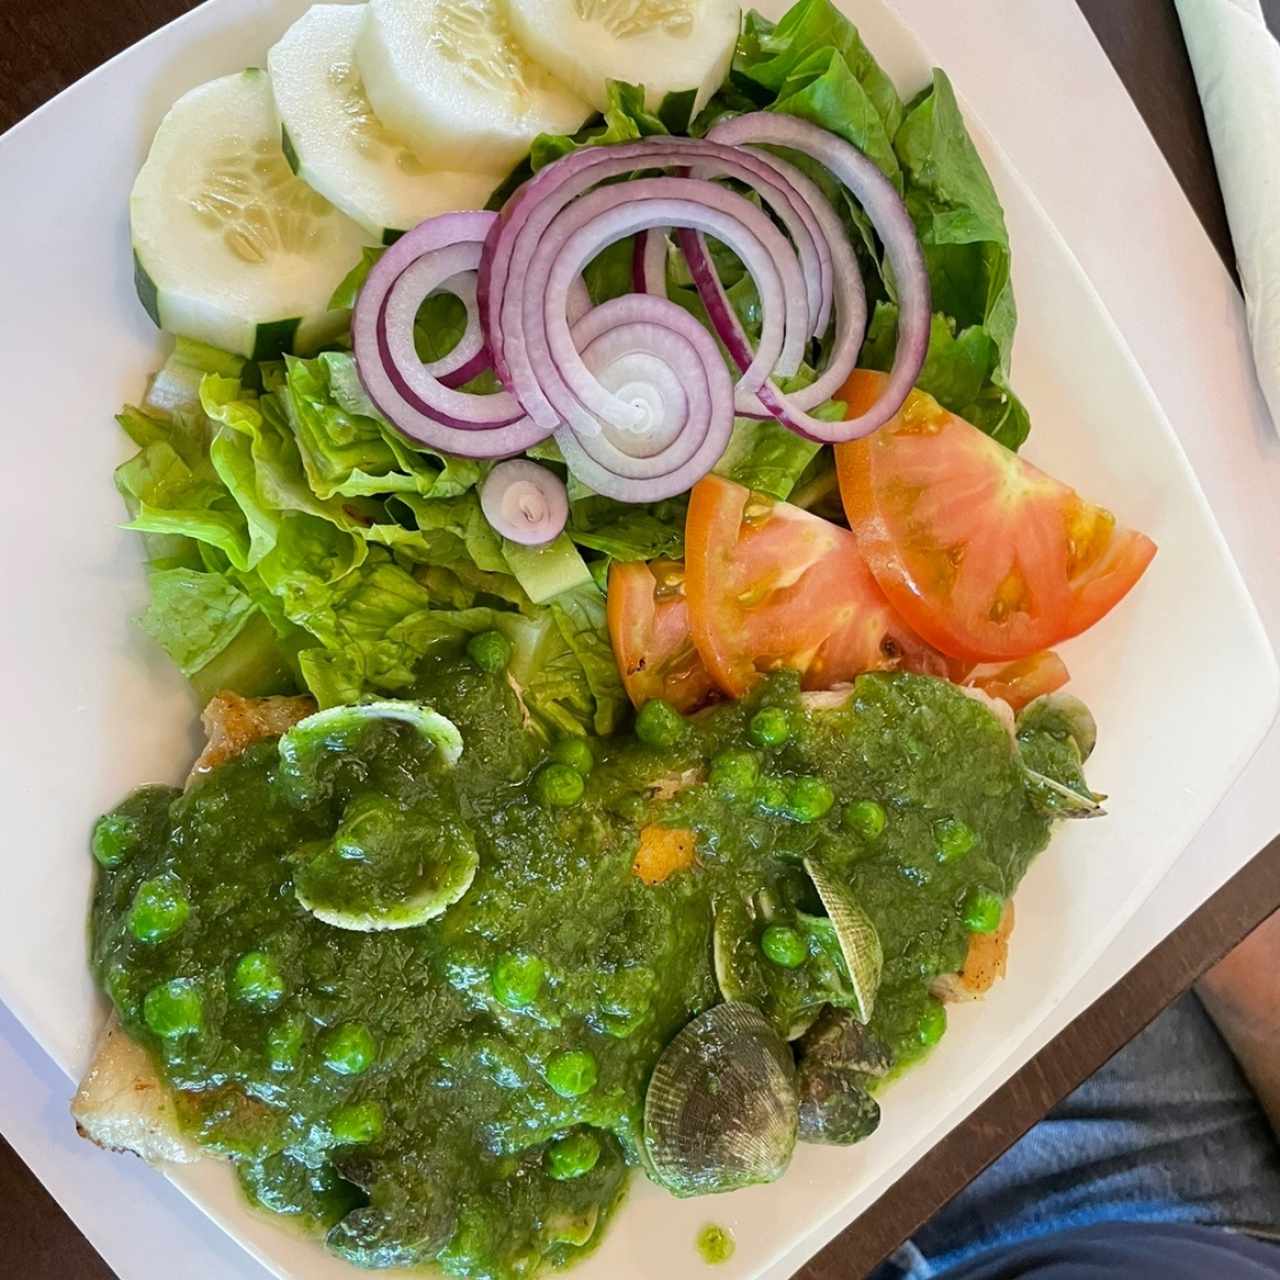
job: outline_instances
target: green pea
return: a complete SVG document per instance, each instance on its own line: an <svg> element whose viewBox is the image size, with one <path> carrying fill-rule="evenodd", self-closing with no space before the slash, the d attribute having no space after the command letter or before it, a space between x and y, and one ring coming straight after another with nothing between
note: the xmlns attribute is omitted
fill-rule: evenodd
<svg viewBox="0 0 1280 1280"><path fill-rule="evenodd" d="M166 1039L175 1039L201 1031L203 1024L203 1002L195 982L190 979L175 979L150 989L144 1000L143 1014L147 1025L157 1035Z"/></svg>
<svg viewBox="0 0 1280 1280"><path fill-rule="evenodd" d="M512 953L502 957L493 969L491 980L492 990L497 1000L510 1009L517 1010L527 1008L536 1000L541 990L545 975L545 967L537 956L516 954Z"/></svg>
<svg viewBox="0 0 1280 1280"><path fill-rule="evenodd" d="M563 1181L575 1179L590 1171L597 1163L601 1154L601 1145L598 1139L589 1132L579 1131L557 1140L548 1147L545 1159L547 1171L552 1178Z"/></svg>
<svg viewBox="0 0 1280 1280"><path fill-rule="evenodd" d="M269 1030L267 1036L267 1052L273 1070L284 1071L293 1069L299 1062L305 1030L305 1022L301 1016L294 1015L282 1019L274 1024Z"/></svg>
<svg viewBox="0 0 1280 1280"><path fill-rule="evenodd" d="M129 915L129 929L140 942L153 943L165 940L180 931L189 916L190 908L182 883L176 876L167 874L144 881L138 886Z"/></svg>
<svg viewBox="0 0 1280 1280"><path fill-rule="evenodd" d="M867 839L876 839L882 834L887 824L887 818L884 808L874 800L863 800L845 807L843 816L846 825L855 832Z"/></svg>
<svg viewBox="0 0 1280 1280"><path fill-rule="evenodd" d="M766 813L774 815L781 815L787 813L789 807L790 793L786 782L780 778L766 776L761 778L756 788L756 806Z"/></svg>
<svg viewBox="0 0 1280 1280"><path fill-rule="evenodd" d="M917 1037L920 1044L926 1047L933 1046L941 1039L947 1028L947 1016L945 1007L940 1001L930 998L917 1026Z"/></svg>
<svg viewBox="0 0 1280 1280"><path fill-rule="evenodd" d="M563 1098L570 1099L578 1097L590 1091L597 1084L597 1062L591 1053L581 1050L571 1050L559 1054L552 1058L547 1066L546 1079L551 1088Z"/></svg>
<svg viewBox="0 0 1280 1280"><path fill-rule="evenodd" d="M237 996L248 1003L262 1005L271 1005L280 999L285 990L284 980L274 959L263 951L251 951L243 955L237 963L233 976L233 984Z"/></svg>
<svg viewBox="0 0 1280 1280"><path fill-rule="evenodd" d="M773 963L785 969L794 969L803 965L808 956L807 948L804 940L797 930L789 926L777 924L767 926L761 938L761 948L766 957Z"/></svg>
<svg viewBox="0 0 1280 1280"><path fill-rule="evenodd" d="M636 715L635 732L640 741L654 748L667 749L677 746L687 731L686 722L672 704L662 699L652 699L642 706Z"/></svg>
<svg viewBox="0 0 1280 1280"><path fill-rule="evenodd" d="M336 1109L331 1115L329 1121L330 1132L335 1142L344 1145L366 1144L377 1140L384 1130L384 1114L382 1106L373 1099L346 1104Z"/></svg>
<svg viewBox="0 0 1280 1280"><path fill-rule="evenodd" d="M712 758L709 775L711 784L734 799L751 795L759 778L759 761L755 754L749 750L741 748L731 748L720 751Z"/></svg>
<svg viewBox="0 0 1280 1280"><path fill-rule="evenodd" d="M569 767L585 777L590 774L595 764L595 758L591 748L584 738L574 736L560 738L552 747L550 753L552 760Z"/></svg>
<svg viewBox="0 0 1280 1280"><path fill-rule="evenodd" d="M791 784L788 805L788 813L795 821L810 822L820 819L828 813L834 803L834 795L829 785L818 777L806 775L794 779Z"/></svg>
<svg viewBox="0 0 1280 1280"><path fill-rule="evenodd" d="M565 764L555 762L545 765L535 777L535 788L539 802L552 807L572 807L582 799L585 789L585 783L582 774Z"/></svg>
<svg viewBox="0 0 1280 1280"><path fill-rule="evenodd" d="M93 829L91 844L92 855L103 868L113 868L121 864L131 852L138 835L138 823L135 818L122 814L108 814L99 818Z"/></svg>
<svg viewBox="0 0 1280 1280"><path fill-rule="evenodd" d="M963 922L969 931L975 933L992 933L998 928L1004 909L1004 900L1001 895L985 887L973 886L965 894L961 909Z"/></svg>
<svg viewBox="0 0 1280 1280"><path fill-rule="evenodd" d="M344 1075L360 1075L373 1063L376 1052L375 1042L366 1027L358 1023L349 1023L337 1028L326 1037L322 1049L325 1063L331 1070Z"/></svg>
<svg viewBox="0 0 1280 1280"><path fill-rule="evenodd" d="M474 664L486 673L495 674L505 671L509 663L512 651L511 644L503 634L495 630L490 630L473 635L466 645L466 654Z"/></svg>
<svg viewBox="0 0 1280 1280"><path fill-rule="evenodd" d="M774 706L762 708L749 721L748 736L755 745L762 747L777 747L787 742L791 736L791 728L788 715L784 708Z"/></svg>
<svg viewBox="0 0 1280 1280"><path fill-rule="evenodd" d="M976 833L963 821L953 818L946 818L935 823L936 855L940 862L951 862L968 854L974 847L977 841Z"/></svg>

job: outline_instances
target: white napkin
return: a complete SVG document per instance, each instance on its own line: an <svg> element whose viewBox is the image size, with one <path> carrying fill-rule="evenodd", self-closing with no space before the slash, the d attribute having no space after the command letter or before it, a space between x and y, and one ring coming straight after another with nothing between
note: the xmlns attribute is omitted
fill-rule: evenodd
<svg viewBox="0 0 1280 1280"><path fill-rule="evenodd" d="M1280 46L1268 31L1259 0L1175 0L1199 90L1227 210L1241 278L1258 377L1271 412L1273 422L1280 431L1280 135Z"/></svg>

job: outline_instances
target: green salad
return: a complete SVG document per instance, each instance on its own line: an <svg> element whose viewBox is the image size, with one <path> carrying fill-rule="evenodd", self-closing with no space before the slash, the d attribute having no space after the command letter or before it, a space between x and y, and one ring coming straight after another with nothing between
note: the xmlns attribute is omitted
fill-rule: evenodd
<svg viewBox="0 0 1280 1280"><path fill-rule="evenodd" d="M373 408L340 330L331 349L312 356L252 361L182 338L141 406L127 408L118 420L141 450L116 473L136 529L147 535L152 602L141 623L206 697L225 685L250 694L306 688L325 706L409 688L416 663L459 635L501 625L517 647L517 674L539 716L556 728L608 733L619 724L626 702L604 628L604 592L610 563L682 557L685 505L681 497L637 506L571 488L566 536L532 558L496 535L481 514L477 492L487 464L428 452L409 443ZM1011 448L1021 445L1030 423L1007 381L1015 322L1008 239L998 200L964 125L950 82L940 70L916 100L904 103L851 24L828 0L804 0L775 26L754 13L747 16L729 77L691 126L696 135L723 113L764 108L812 121L865 151L901 191L922 238L936 309L919 387ZM807 487L814 502L831 490L808 483L831 471L830 453L770 422L740 418L719 470L735 482L782 500ZM678 98L649 113L642 90L614 82L604 114L575 135L542 135L497 198L533 171L582 146L608 145L666 133L681 125ZM892 357L895 310L874 235L851 200L840 198L873 305L862 364L887 369ZM456 297L440 293L418 315L417 338L424 360L452 349L466 319ZM601 303L630 289L633 247L623 241L592 262L585 275L593 300ZM331 298L334 315L347 315L378 248L367 249ZM760 308L741 266L725 274L729 295L748 326ZM673 261L671 297L696 310L698 297ZM532 452L557 465L554 442Z"/></svg>

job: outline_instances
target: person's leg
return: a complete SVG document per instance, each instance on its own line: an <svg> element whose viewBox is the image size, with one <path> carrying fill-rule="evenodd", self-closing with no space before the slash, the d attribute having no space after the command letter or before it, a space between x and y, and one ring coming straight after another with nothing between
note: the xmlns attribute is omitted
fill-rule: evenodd
<svg viewBox="0 0 1280 1280"><path fill-rule="evenodd" d="M1225 1043L1194 995L1179 1001L942 1210L915 1237L911 1246L877 1276L929 1276L989 1249L1066 1228L1103 1221L1177 1221L1251 1229L1280 1228L1280 1151L1257 1101Z"/></svg>
<svg viewBox="0 0 1280 1280"><path fill-rule="evenodd" d="M1269 1117L1274 1131L1280 1137L1280 911L1276 912L1206 975L1197 988L1206 1008L1225 1038Z"/></svg>

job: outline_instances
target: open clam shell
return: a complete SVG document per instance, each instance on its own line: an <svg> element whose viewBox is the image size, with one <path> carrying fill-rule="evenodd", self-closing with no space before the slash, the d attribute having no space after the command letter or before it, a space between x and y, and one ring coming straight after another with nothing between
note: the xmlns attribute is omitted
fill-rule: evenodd
<svg viewBox="0 0 1280 1280"><path fill-rule="evenodd" d="M727 1001L697 1016L674 1037L658 1060L647 1091L644 1118L644 1140L652 1177L675 1195L683 1197L723 1192L778 1179L787 1168L797 1141L798 1116L794 1061L789 1047L754 1005Z"/></svg>
<svg viewBox="0 0 1280 1280"><path fill-rule="evenodd" d="M883 970L883 950L876 928L847 885L813 858L806 858L804 864L835 931L848 972L855 1002L854 1015L863 1025L870 1021Z"/></svg>
<svg viewBox="0 0 1280 1280"><path fill-rule="evenodd" d="M1091 711L1079 698L1069 693L1057 692L1035 697L1017 716L1018 732L1047 732L1059 737L1069 737L1074 741L1079 752L1081 763L1087 762L1096 744L1097 736L1097 724Z"/></svg>

